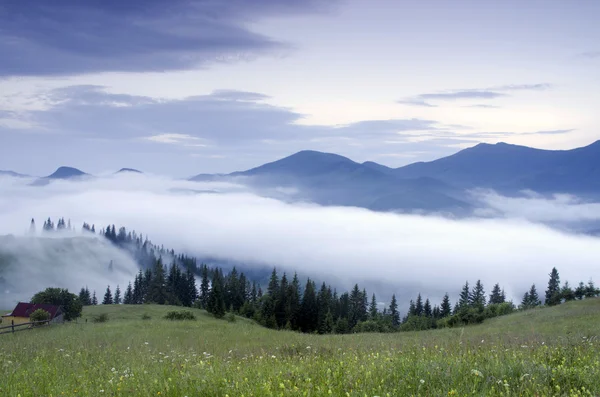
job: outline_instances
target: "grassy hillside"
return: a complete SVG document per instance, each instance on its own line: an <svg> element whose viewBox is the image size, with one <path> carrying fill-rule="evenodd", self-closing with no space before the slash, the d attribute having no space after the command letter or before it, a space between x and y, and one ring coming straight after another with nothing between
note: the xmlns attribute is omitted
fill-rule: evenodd
<svg viewBox="0 0 600 397"><path fill-rule="evenodd" d="M101 306L86 308L78 324L59 325L0 337L0 396L89 396L120 395L151 396L374 396L509 395L536 396L567 395L600 395L600 346L597 336L600 331L600 299L590 299L546 309L540 309L494 319L479 326L412 333L321 336L269 330L241 318L232 323L212 318L202 311L194 310L197 321L170 321L162 319L166 312L180 308L147 305L135 306ZM103 324L84 321L102 313L108 313L109 321ZM144 313L152 318L142 320Z"/></svg>

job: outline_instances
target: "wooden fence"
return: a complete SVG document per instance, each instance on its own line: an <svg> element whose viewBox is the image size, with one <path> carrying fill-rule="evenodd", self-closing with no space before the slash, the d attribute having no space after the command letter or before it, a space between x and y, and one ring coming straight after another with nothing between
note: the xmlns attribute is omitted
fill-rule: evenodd
<svg viewBox="0 0 600 397"><path fill-rule="evenodd" d="M27 323L14 324L14 320L11 320L11 325L5 326L1 326L0 329L0 334L11 333L29 329L33 329L37 324L43 325L42 324L50 325L50 324L49 320L29 322Z"/></svg>

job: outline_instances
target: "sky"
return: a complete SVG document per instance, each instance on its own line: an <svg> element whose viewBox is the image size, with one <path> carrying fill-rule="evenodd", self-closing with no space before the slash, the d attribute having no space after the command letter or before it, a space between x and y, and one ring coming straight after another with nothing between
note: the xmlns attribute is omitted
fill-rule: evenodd
<svg viewBox="0 0 600 397"><path fill-rule="evenodd" d="M449 219L434 215L420 215L374 212L362 208L320 206L307 203L286 202L258 195L246 186L220 182L193 182L149 175L128 173L81 180L57 180L42 186L32 186L29 179L0 176L0 255L12 255L18 263L2 275L23 294L52 285L77 291L86 283L91 290L104 291L107 284L125 286L133 277L136 266L108 242L85 239L72 243L57 236L50 242L41 237L41 224L50 216L55 223L60 216L69 219L78 234L84 222L95 225L97 230L111 224L140 232L154 243L189 255L235 260L247 269L258 266L277 267L279 274L297 272L320 282L330 283L340 291L350 290L356 282L384 304L396 293L403 314L409 302L420 292L437 305L447 291L454 303L464 282L481 280L488 294L496 282L500 284L517 305L534 282L540 295L545 291L551 267L556 267L563 283L567 281L573 286L591 279L598 285L600 281L600 238L568 233L547 226L541 222L568 223L600 218L600 206L583 202L572 196L511 198L483 191L481 210L494 211L495 218L470 217L463 219ZM37 239L27 234L32 216L37 222ZM118 267L114 273L106 271L111 259ZM0 295L0 303L14 298ZM213 192L197 194L199 190Z"/></svg>
<svg viewBox="0 0 600 397"><path fill-rule="evenodd" d="M472 0L443 1L353 0L262 0L250 1L176 0L86 1L4 0L0 5L0 169L41 176L51 174L58 166L69 165L90 173L100 173L127 167L174 177L247 169L307 149L338 153L360 162L370 160L395 167L418 161L433 160L481 142L506 142L548 149L567 149L584 146L600 139L597 105L600 101L600 27L597 23L600 5L596 0L483 2Z"/></svg>

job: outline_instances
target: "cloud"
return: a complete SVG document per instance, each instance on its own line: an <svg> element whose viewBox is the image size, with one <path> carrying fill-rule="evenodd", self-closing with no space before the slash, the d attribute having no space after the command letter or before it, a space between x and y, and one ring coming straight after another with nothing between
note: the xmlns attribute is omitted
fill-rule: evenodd
<svg viewBox="0 0 600 397"><path fill-rule="evenodd" d="M250 2L244 0L216 1L194 0L174 0L167 3L157 0L131 0L123 2L94 0L90 1L66 0L53 1L35 0L25 3L15 0L7 0L0 7L0 19L2 23L0 34L0 51L2 58L0 65L0 76L47 75L60 75L110 71L137 72L176 70L195 68L210 61L229 59L241 59L289 47L289 45L249 30L247 22L254 22L264 17L311 12L322 12L330 8L328 2L318 0L294 1L261 0Z"/></svg>
<svg viewBox="0 0 600 397"><path fill-rule="evenodd" d="M500 106L485 104L475 104L473 105L467 105L464 107L479 108L486 108L491 109L500 108Z"/></svg>
<svg viewBox="0 0 600 397"><path fill-rule="evenodd" d="M469 89L451 90L422 94L412 97L401 99L397 103L416 106L435 107L438 106L428 101L458 101L476 99L480 99L489 100L509 96L507 92L516 91L540 91L552 88L552 85L548 83L537 83L535 84L518 84L498 86L484 89ZM471 105L471 107L492 107L488 105Z"/></svg>
<svg viewBox="0 0 600 397"><path fill-rule="evenodd" d="M516 197L509 197L503 196L493 191L485 190L476 190L472 194L484 204L485 210L493 210L493 212L487 212L487 214L493 214L505 217L524 219L535 222L557 223L568 224L594 221L600 221L600 203L585 201L578 197L567 194L557 194L547 197L539 195L534 192L524 192L524 196Z"/></svg>
<svg viewBox="0 0 600 397"><path fill-rule="evenodd" d="M0 149L0 157L13 169L23 162L15 154L26 146L38 166L44 162L54 168L67 162L71 165L85 168L102 166L103 170L110 167L109 162L119 162L111 168L119 169L123 166L146 169L162 164L162 172L172 173L173 168L188 175L206 171L198 168L198 164L210 164L216 172L234 171L259 165L304 149L331 151L352 157L368 155L364 148L375 154L384 148L385 141L406 139L409 133L419 131L453 130L456 126L447 126L434 120L413 118L364 121L336 126L303 125L298 122L305 116L288 108L267 104L268 96L260 93L229 90L218 90L209 94L177 99L165 99L110 93L102 86L84 85L67 87L39 93L38 97L44 104L44 110L24 111L14 117L32 127L26 130L12 128L9 124L0 129L4 142ZM110 153L110 157L102 156L93 159L83 154L98 151ZM429 145L429 150L439 154L449 154L440 147ZM39 133L35 142L22 133ZM31 173L43 173L51 170L22 170ZM214 156L225 159L219 163ZM140 163L132 163L133 159L140 159ZM196 160L211 158L210 162ZM162 158L160 162L155 161L158 155Z"/></svg>
<svg viewBox="0 0 600 397"><path fill-rule="evenodd" d="M139 175L121 175L82 182L57 181L43 187L32 187L12 179L0 179L3 194L0 198L0 233L20 233L34 216L38 220L65 215L78 225L85 221L101 226L113 223L126 226L148 235L153 241L181 252L240 261L250 266L269 264L289 273L296 270L321 280L336 281L339 288L347 289L357 282L363 285L388 285L380 299L384 300L387 293L396 292L404 305L420 291L437 303L447 290L455 299L464 281L481 279L488 291L498 281L512 297L518 300L533 282L542 290L547 282L547 274L554 265L558 268L562 281L569 280L571 284L599 277L597 259L600 255L600 239L568 234L522 219L472 219L454 220L433 216L405 215L373 212L355 208L324 207L308 204L292 204L256 195L240 186L192 183ZM215 191L219 194L196 194L194 190Z"/></svg>

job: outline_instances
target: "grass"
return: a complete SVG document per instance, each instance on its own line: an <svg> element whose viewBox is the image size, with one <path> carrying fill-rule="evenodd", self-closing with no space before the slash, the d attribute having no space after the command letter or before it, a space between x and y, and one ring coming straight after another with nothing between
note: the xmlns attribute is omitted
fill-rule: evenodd
<svg viewBox="0 0 600 397"><path fill-rule="evenodd" d="M600 331L600 299L589 299L556 307L528 311L490 320L479 326L412 333L340 335L320 336L264 329L250 321L239 318L233 323L212 318L203 311L191 309L198 319L194 321L171 321L163 319L166 313L177 308L148 305L134 306L99 306L86 308L77 324L55 325L42 329L0 336L0 396L278 396L444 396L448 395L507 396L600 395L600 345L597 336ZM106 323L92 323L90 319L104 313L110 317ZM151 316L150 320L141 320L144 315Z"/></svg>

